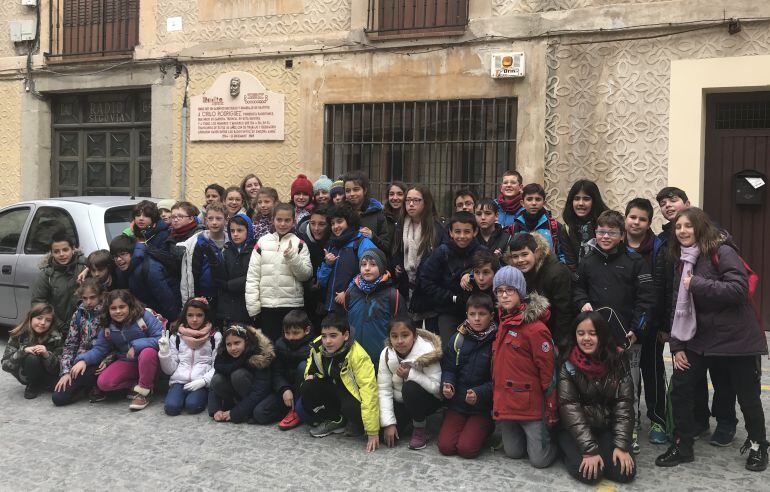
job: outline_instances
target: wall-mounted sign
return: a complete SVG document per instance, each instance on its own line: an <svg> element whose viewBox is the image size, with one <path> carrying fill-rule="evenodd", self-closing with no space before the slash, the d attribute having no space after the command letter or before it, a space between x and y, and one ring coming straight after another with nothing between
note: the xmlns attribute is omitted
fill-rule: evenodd
<svg viewBox="0 0 770 492"><path fill-rule="evenodd" d="M191 132L190 137L191 141L264 140L284 140L284 94L267 91L257 78L246 72L226 72L219 76L209 89L202 94L191 98Z"/></svg>

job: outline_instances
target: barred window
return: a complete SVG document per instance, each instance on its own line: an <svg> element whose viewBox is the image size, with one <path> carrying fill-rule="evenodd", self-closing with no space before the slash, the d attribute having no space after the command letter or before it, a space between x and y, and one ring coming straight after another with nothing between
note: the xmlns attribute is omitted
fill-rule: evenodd
<svg viewBox="0 0 770 492"><path fill-rule="evenodd" d="M452 199L455 191L464 188L470 189L480 197L497 197L498 177L506 170L515 168L517 98L495 98L491 99L444 100L374 103L334 104L325 106L324 157L324 168L327 175L334 179L349 171L360 170L367 174L371 182L371 196L380 199L384 197L388 183L395 180L428 186L432 191L440 213L446 215L452 213Z"/></svg>

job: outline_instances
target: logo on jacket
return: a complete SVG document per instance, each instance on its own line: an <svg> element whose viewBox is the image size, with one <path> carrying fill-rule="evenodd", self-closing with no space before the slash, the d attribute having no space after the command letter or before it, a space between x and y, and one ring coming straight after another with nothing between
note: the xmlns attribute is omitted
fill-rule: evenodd
<svg viewBox="0 0 770 492"><path fill-rule="evenodd" d="M509 330L508 333L509 334L514 337L518 337L518 333L515 331Z"/></svg>
<svg viewBox="0 0 770 492"><path fill-rule="evenodd" d="M550 343L548 342L543 342L541 346L541 350L545 353L549 352L551 348Z"/></svg>

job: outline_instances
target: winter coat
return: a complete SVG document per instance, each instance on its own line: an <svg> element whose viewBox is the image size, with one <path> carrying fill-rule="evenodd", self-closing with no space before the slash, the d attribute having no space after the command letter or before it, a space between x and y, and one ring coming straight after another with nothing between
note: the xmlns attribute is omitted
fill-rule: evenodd
<svg viewBox="0 0 770 492"><path fill-rule="evenodd" d="M214 374L214 364L218 347L222 340L222 335L218 332L212 331L213 344L208 340L199 348L195 350L188 346L182 337L178 334L170 337L169 344L169 351L166 355L159 353L158 357L161 369L165 374L170 376L170 384L185 384L198 379L203 379L208 387Z"/></svg>
<svg viewBox="0 0 770 492"><path fill-rule="evenodd" d="M268 338L259 330L249 327L248 329L256 336L257 346L248 350L236 359L229 354L223 344L218 351L214 364L215 373L229 377L232 373L239 369L246 369L252 374L253 382L251 392L243 398L234 402L225 402L217 398L209 398L209 414L213 416L218 410L230 410L230 422L239 423L247 421L251 416L256 405L273 394L271 371L271 364L275 358L275 352L272 344Z"/></svg>
<svg viewBox="0 0 770 492"><path fill-rule="evenodd" d="M550 332L545 324L549 316L548 300L540 295L533 293L521 312L507 313L500 313L500 322L493 348L492 378L494 387L493 394L493 419L498 420L533 421L543 419L546 403L546 390L552 393L552 405L555 410L555 388L553 384L556 368L556 353Z"/></svg>
<svg viewBox="0 0 770 492"><path fill-rule="evenodd" d="M390 259L390 266L391 272L395 273L397 267L401 267L402 272L400 276L394 279L399 291L405 299L409 299L409 311L413 313L422 313L429 309L427 306L428 302L427 297L420 286L420 274L425 262L432 252L442 244L450 241L449 237L443 224L439 221L434 221L433 243L435 247L425 252L419 263L415 285L411 286L411 298L410 293L409 277L404 268L404 220L401 220L396 226L394 236L402 238L397 244L394 240L394 247ZM395 249L395 244L399 245L398 249Z"/></svg>
<svg viewBox="0 0 770 492"><path fill-rule="evenodd" d="M182 234L174 234L173 229L166 240L165 251L168 252L169 261L173 261L174 267L170 272L177 283L181 283L181 274L185 255L188 250L186 246L187 242L199 234L204 231L204 227L197 223L197 217L195 227Z"/></svg>
<svg viewBox="0 0 770 492"><path fill-rule="evenodd" d="M69 322L79 301L76 293L77 287L77 277L85 269L86 258L81 251L76 249L68 265L61 265L50 255L46 256L40 268L40 272L31 290L31 304L42 303L48 303L54 307L54 323L53 328L63 335L67 332Z"/></svg>
<svg viewBox="0 0 770 492"><path fill-rule="evenodd" d="M302 240L292 233L280 237L277 232L262 237L258 242L251 256L245 287L245 294L246 306L250 316L255 316L261 312L262 308L301 308L304 304L304 295L303 282L307 281L312 275L312 267L308 249ZM284 254L286 250L291 250L290 255L287 259Z"/></svg>
<svg viewBox="0 0 770 492"><path fill-rule="evenodd" d="M185 250L181 266L181 276L180 287L181 299L183 303L191 298L202 296L210 299L216 297L217 289L214 283L212 267L207 255L214 254L221 259L221 249L209 236L207 231L200 231L184 242L176 244Z"/></svg>
<svg viewBox="0 0 770 492"><path fill-rule="evenodd" d="M24 351L28 347L43 344L50 354L48 358L42 358L45 371L53 378L58 374L60 357L62 352L63 339L60 333L52 327L44 337L45 338L31 337L29 333L24 332L17 336L10 336L5 348L2 358L2 370L12 374L23 384L27 385L27 379L23 369L23 363L27 357L40 357L36 355L30 354Z"/></svg>
<svg viewBox="0 0 770 492"><path fill-rule="evenodd" d="M339 248L329 244L327 248L332 254L336 255L337 259L333 265L322 262L317 272L318 285L325 289L324 304L326 312L335 311L334 300L336 293L346 291L350 283L360 270L359 259L365 251L376 248L375 244L368 238L357 232L343 247Z"/></svg>
<svg viewBox="0 0 770 492"><path fill-rule="evenodd" d="M162 251L166 251L169 244L167 241L171 233L171 229L167 223L161 219L155 224L143 230L138 230L134 224L123 231L123 234L130 237L136 237L138 242L150 244L152 246Z"/></svg>
<svg viewBox="0 0 770 492"><path fill-rule="evenodd" d="M561 424L565 430L569 431L575 440L582 455L596 455L600 453L600 446L594 431L612 430L614 446L626 452L630 450L634 425L634 387L627 361L623 355L623 376L619 378L611 372L599 379L590 380L576 367L569 361L565 362L559 371L558 395Z"/></svg>
<svg viewBox="0 0 770 492"><path fill-rule="evenodd" d="M360 214L360 227L364 227L368 228L372 231L372 235L371 239L375 246L387 254L391 251L391 247L393 230L385 215L383 207L379 201L370 198L364 205Z"/></svg>
<svg viewBox="0 0 770 492"><path fill-rule="evenodd" d="M494 253L497 249L501 252L499 257L503 258L508 251L512 240L512 235L504 229L501 225L496 223L494 232L487 241L486 239L485 241L480 231L476 236L477 241L488 250Z"/></svg>
<svg viewBox="0 0 770 492"><path fill-rule="evenodd" d="M674 292L674 278L676 275L676 261L670 258L668 251L670 241L676 240L673 234L673 222L668 222L662 226L662 230L658 237L660 244L655 259L655 271L654 280L659 280L660 285L656 285L656 305L658 308L657 318L655 323L659 330L670 333L674 313L675 297L672 297Z"/></svg>
<svg viewBox="0 0 770 492"><path fill-rule="evenodd" d="M514 236L520 233L537 233L546 239L549 244L551 252L558 260L561 264L567 264L568 260L567 256L572 254L572 249L561 246L570 242L564 225L552 218L551 212L547 210L543 209L537 218L533 228L528 221L529 213L523 208L516 216L512 227L513 231L509 231ZM569 258L570 262L575 262L574 258Z"/></svg>
<svg viewBox="0 0 770 492"><path fill-rule="evenodd" d="M371 358L377 370L383 344L387 338L387 327L389 322L393 317L406 314L406 307L397 289L393 287L389 277L387 272L378 285L367 295L360 287L362 279L360 275L355 278L352 286L347 290L344 307L347 312L348 321L351 328L351 338L359 343Z"/></svg>
<svg viewBox="0 0 770 492"><path fill-rule="evenodd" d="M379 357L379 368L377 374L380 415L380 426L384 427L397 424L394 409L394 401L403 403L402 389L405 381L413 381L420 385L425 391L439 399L441 398L441 363L442 354L440 337L426 330L418 329L412 349L407 356L402 359L391 345L390 340L386 339L384 348ZM411 363L409 374L405 380L395 373L402 361Z"/></svg>
<svg viewBox="0 0 770 492"><path fill-rule="evenodd" d="M166 326L149 310L145 309L142 318L144 328L138 320L128 325L119 327L112 323L106 328L100 331L98 336L91 349L77 356L74 362L85 361L88 366L99 364L110 352L114 351L120 360L127 360L126 355L130 347L134 349L134 361L138 360L139 353L146 348L158 349L158 342Z"/></svg>
<svg viewBox="0 0 770 492"><path fill-rule="evenodd" d="M363 425L367 435L372 436L378 435L380 427L379 407L376 376L371 359L364 349L356 341L348 341L349 347L339 370L339 376L346 390L360 402ZM305 373L305 379L309 374L316 378L322 378L332 377L327 372L325 365L331 358L324 355L325 350L319 336L310 344L310 353Z"/></svg>
<svg viewBox="0 0 770 492"><path fill-rule="evenodd" d="M146 306L156 311L170 321L176 320L182 305L178 280L173 278L167 271L163 264L148 253L145 244L137 243L134 249L131 262L127 272L129 291Z"/></svg>
<svg viewBox="0 0 770 492"><path fill-rule="evenodd" d="M304 368L307 363L310 352L310 344L315 337L310 333L300 340L290 341L283 337L279 338L275 344L276 359L273 365L272 378L273 376L273 387L280 396L287 388L296 391L303 380Z"/></svg>
<svg viewBox="0 0 770 492"><path fill-rule="evenodd" d="M575 272L585 256L593 249L591 243L595 241L595 231L596 227L594 222L590 220L584 221L577 219L576 223L566 225L567 233L567 241L563 246L566 252L567 265L571 271Z"/></svg>
<svg viewBox="0 0 770 492"><path fill-rule="evenodd" d="M491 369L492 355L492 347L496 335L494 331L480 341L468 333L464 325L460 325L443 350L441 365L442 372L441 379L441 384L448 383L454 387L454 394L449 403L449 408L463 414L489 414L492 408L493 388ZM473 390L477 396L477 401L475 405L469 405L465 400L468 389ZM462 336L462 343L458 340Z"/></svg>
<svg viewBox="0 0 770 492"><path fill-rule="evenodd" d="M548 299L551 316L546 323L556 344L561 344L569 337L577 312L572 297L572 275L570 271L565 265L560 263L552 253L550 246L547 240L539 234L533 234L537 244L535 255L536 262L533 268L528 272L524 274L527 286L527 294L536 293Z"/></svg>
<svg viewBox="0 0 770 492"><path fill-rule="evenodd" d="M650 313L648 325L648 336L656 336L658 331L664 323L665 316L664 301L665 296L663 292L665 288L665 269L667 264L666 257L666 248L664 248L664 242L659 236L655 236L650 229L648 230L649 238L649 243L646 239L639 247L633 248L627 244L628 250L641 255L649 267L653 278L654 300ZM663 331L670 331L667 327ZM669 291L668 296L672 295ZM645 248L641 248L644 244Z"/></svg>
<svg viewBox="0 0 770 492"><path fill-rule="evenodd" d="M501 225L504 228L506 228L513 225L516 217L516 215L524 208L520 205L519 209L512 213L506 212L503 208L499 203L498 199L494 199L495 203L498 204L498 219L497 223Z"/></svg>
<svg viewBox="0 0 770 492"><path fill-rule="evenodd" d="M645 334L649 317L655 301L655 295L653 282L649 267L640 255L628 251L624 243L620 243L614 252L606 253L596 246L595 240L591 242L592 250L579 264L573 283L573 295L576 307L580 310L585 303L590 303L595 311L603 307L611 307L615 312L622 328L615 321L610 322L618 346L624 346L627 340L626 333L632 331L640 338Z"/></svg>
<svg viewBox="0 0 770 492"><path fill-rule="evenodd" d="M102 329L100 319L100 308L98 307L92 310L88 310L80 303L72 317L61 357L59 375L61 376L69 372L76 357L90 350ZM115 358L111 355L107 355L101 362L108 364Z"/></svg>
<svg viewBox="0 0 770 492"><path fill-rule="evenodd" d="M309 228L309 221L303 221L297 228L296 234L305 244L309 252L313 270L310 282L315 280L317 271L324 259L324 249L326 246L326 239L319 241L314 238Z"/></svg>
<svg viewBox="0 0 770 492"><path fill-rule="evenodd" d="M455 301L460 299L463 293L460 284L461 277L472 268L472 257L476 251L486 249L474 239L467 248L461 249L452 241L443 244L433 251L419 270L419 283L425 297L427 308L438 313L447 313L462 316L465 311L465 306Z"/></svg>
<svg viewBox="0 0 770 492"><path fill-rule="evenodd" d="M251 318L246 308L245 291L247 274L254 244L253 227L248 227L251 232L244 243L238 246L228 240L223 249L221 262L213 264L214 282L217 289L217 319L223 324L233 322L250 323ZM245 215L241 215L250 225L251 221Z"/></svg>
<svg viewBox="0 0 770 492"><path fill-rule="evenodd" d="M689 289L693 297L697 328L693 338L685 342L680 341L672 337L670 341L671 353L685 349L705 356L748 356L768 353L765 334L760 327L757 317L748 297L748 274L732 242L720 244L715 258L701 253L694 267ZM674 279L673 303L677 298L681 275L681 265Z"/></svg>

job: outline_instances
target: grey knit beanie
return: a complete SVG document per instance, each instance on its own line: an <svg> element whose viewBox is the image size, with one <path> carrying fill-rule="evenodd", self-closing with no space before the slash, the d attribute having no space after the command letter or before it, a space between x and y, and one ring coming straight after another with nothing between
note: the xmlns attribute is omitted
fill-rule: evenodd
<svg viewBox="0 0 770 492"><path fill-rule="evenodd" d="M381 275L385 273L386 269L387 262L385 254L381 250L377 248L373 248L365 251L361 256L361 260L367 258L373 260L377 265Z"/></svg>
<svg viewBox="0 0 770 492"><path fill-rule="evenodd" d="M506 286L515 288L520 298L523 299L527 297L527 290L526 281L520 270L512 266L503 266L495 275L493 281L493 291L496 291L499 286Z"/></svg>

